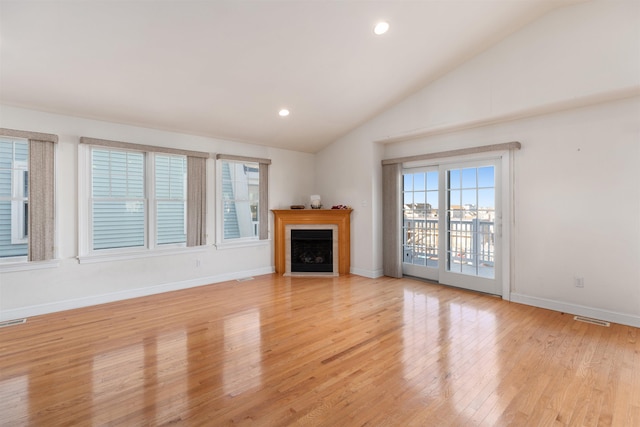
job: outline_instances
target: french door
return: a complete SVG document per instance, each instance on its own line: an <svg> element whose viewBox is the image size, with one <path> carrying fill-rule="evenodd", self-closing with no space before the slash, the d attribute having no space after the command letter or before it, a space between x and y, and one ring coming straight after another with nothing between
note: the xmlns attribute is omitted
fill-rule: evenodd
<svg viewBox="0 0 640 427"><path fill-rule="evenodd" d="M434 280L450 285L493 294L502 294L501 271L501 216L500 162L494 159L490 160L445 164L419 168L411 168L403 170L403 228L403 274Z"/></svg>

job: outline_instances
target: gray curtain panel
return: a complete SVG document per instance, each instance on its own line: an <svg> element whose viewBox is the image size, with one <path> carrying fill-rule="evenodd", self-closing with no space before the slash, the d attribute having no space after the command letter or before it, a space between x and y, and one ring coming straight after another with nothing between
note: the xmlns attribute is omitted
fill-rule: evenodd
<svg viewBox="0 0 640 427"><path fill-rule="evenodd" d="M206 158L187 156L187 234L186 238L188 247L206 245Z"/></svg>
<svg viewBox="0 0 640 427"><path fill-rule="evenodd" d="M402 191L401 191L402 163L382 165L383 193L383 275L398 278L402 277L402 257L401 224L400 220Z"/></svg>
<svg viewBox="0 0 640 427"><path fill-rule="evenodd" d="M28 261L40 261L49 260L54 258L55 202L54 143L47 141L29 140L29 213L28 217L29 239Z"/></svg>

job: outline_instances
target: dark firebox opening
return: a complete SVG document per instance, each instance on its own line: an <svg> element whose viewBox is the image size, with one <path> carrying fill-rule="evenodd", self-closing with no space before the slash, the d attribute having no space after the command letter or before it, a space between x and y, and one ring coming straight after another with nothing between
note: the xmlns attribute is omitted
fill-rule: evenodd
<svg viewBox="0 0 640 427"><path fill-rule="evenodd" d="M314 230L291 230L291 272L333 272L333 230Z"/></svg>

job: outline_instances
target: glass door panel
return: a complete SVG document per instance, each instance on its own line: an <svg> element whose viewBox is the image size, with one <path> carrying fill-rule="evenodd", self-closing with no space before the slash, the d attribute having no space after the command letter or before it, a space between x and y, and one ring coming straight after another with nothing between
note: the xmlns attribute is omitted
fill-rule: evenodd
<svg viewBox="0 0 640 427"><path fill-rule="evenodd" d="M499 240L496 233L497 203L496 196L499 192L496 187L498 172L497 162L485 162L483 163L465 164L458 167L449 166L441 168L444 176L443 193L446 220L441 224L442 233L445 237L440 248L445 254L440 271L440 282L489 293L500 294L501 286L496 274L496 252L499 248Z"/></svg>
<svg viewBox="0 0 640 427"><path fill-rule="evenodd" d="M409 275L435 280L438 278L439 256L439 175L437 167L429 169L409 170L403 174L403 205L402 209L403 219L403 273Z"/></svg>

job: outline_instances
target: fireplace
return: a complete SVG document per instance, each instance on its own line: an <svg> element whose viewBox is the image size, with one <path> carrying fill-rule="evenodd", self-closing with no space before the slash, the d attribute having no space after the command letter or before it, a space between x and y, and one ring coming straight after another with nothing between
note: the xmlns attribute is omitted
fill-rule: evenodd
<svg viewBox="0 0 640 427"><path fill-rule="evenodd" d="M289 224L285 227L285 241L284 250L285 256L284 275L291 276L300 275L337 276L339 269L339 231L337 226L332 224Z"/></svg>
<svg viewBox="0 0 640 427"><path fill-rule="evenodd" d="M325 209L294 209L290 210L273 210L274 216L274 262L276 272L285 275L302 275L336 276L350 273L350 219L351 209L337 209L333 210Z"/></svg>
<svg viewBox="0 0 640 427"><path fill-rule="evenodd" d="M292 229L290 232L290 248L291 254L290 269L292 273L299 272L333 272L333 230L329 229Z"/></svg>

